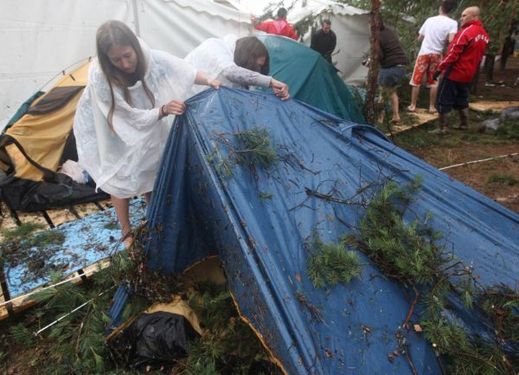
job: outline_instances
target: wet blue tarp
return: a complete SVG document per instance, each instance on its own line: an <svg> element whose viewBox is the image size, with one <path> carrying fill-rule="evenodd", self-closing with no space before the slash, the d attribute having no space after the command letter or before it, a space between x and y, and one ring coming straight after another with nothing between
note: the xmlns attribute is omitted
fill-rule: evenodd
<svg viewBox="0 0 519 375"><path fill-rule="evenodd" d="M241 311L259 333L289 374L413 374L407 355L389 359L391 353L405 346L418 374L437 374L441 372L433 351L422 335L400 328L414 297L413 292L384 277L374 265L359 252L363 265L362 275L348 284L326 289L316 289L306 275L308 252L305 242L316 232L324 242L338 242L343 234L354 233L365 210L365 205L384 184L391 180L403 185L421 175L423 183L407 213L409 221L430 214L430 227L444 233L443 244L466 264L472 266L482 286L503 284L516 289L519 272L519 216L448 176L396 146L372 127L347 122L294 100L283 102L272 95L223 88L204 92L189 100L186 114L176 119L165 154L148 214L151 237L147 245L150 267L166 273L179 272L205 256L218 254L223 261L229 284ZM235 141L234 133L254 128L267 128L280 160L270 169L233 165L231 177L220 174L217 164L233 152L221 140ZM476 321L473 328L484 330L484 325ZM316 192L336 199L323 199L316 196Z"/></svg>
<svg viewBox="0 0 519 375"><path fill-rule="evenodd" d="M2 270L5 277L5 284L10 298L18 297L47 284L52 280L52 273L62 273L64 278L101 260L107 258L124 249L123 245L120 240L121 236L114 209L110 208L86 216L80 219L65 223L47 231L63 235L63 243L42 245L31 247L24 256L25 261L13 257L16 261L12 262L10 257L6 257L2 263ZM143 198L131 200L130 209L130 217L133 227L140 225L145 215L145 206ZM41 270L33 265L36 261L41 263Z"/></svg>

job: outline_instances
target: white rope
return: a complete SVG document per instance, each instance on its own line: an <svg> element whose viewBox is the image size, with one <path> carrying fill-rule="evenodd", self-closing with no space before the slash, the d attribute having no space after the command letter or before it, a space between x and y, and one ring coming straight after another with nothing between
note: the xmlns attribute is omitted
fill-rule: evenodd
<svg viewBox="0 0 519 375"><path fill-rule="evenodd" d="M505 158L511 157L519 155L519 153L514 153L510 154L504 155L494 157L477 160L461 163L456 164L440 168L438 169L441 171L457 167L473 164L489 161Z"/></svg>
<svg viewBox="0 0 519 375"><path fill-rule="evenodd" d="M97 295L97 297L91 299L82 304L71 311L62 316L56 320L50 323L34 333L34 336L38 336L38 335L59 322L72 314L77 311L81 309L95 300L95 298L102 296L104 294L110 290L113 289L113 285L112 287L104 291Z"/></svg>

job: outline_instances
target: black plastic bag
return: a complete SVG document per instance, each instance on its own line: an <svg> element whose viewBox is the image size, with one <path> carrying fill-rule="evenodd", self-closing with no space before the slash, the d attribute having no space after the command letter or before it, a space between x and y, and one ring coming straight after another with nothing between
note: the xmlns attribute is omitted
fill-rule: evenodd
<svg viewBox="0 0 519 375"><path fill-rule="evenodd" d="M189 344L191 341L199 337L198 333L194 330L190 324L183 316L171 313L163 312L157 312L149 314L143 314L119 335L110 341L110 347L117 360L131 367L139 369L149 366L153 368L169 368L173 366L177 360L186 357Z"/></svg>

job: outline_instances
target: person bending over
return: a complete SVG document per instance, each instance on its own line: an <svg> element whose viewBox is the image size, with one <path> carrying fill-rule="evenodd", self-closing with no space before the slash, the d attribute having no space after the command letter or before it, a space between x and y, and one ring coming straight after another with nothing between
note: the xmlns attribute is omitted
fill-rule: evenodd
<svg viewBox="0 0 519 375"><path fill-rule="evenodd" d="M208 77L219 80L224 85L236 88L248 89L250 86L271 87L276 96L283 100L289 99L289 90L286 84L268 75L269 69L269 54L267 49L263 43L255 36L250 36L237 39L233 36L228 36L222 39L212 38L205 41L186 56L185 60L194 67L207 73ZM200 92L203 88L195 87L194 92Z"/></svg>
<svg viewBox="0 0 519 375"><path fill-rule="evenodd" d="M73 128L77 143L79 163L92 177L97 187L110 194L122 232L122 240L127 246L131 239L131 228L129 216L129 198L142 194L149 200L173 119L169 116L182 115L186 108L184 100L194 83L210 85L217 89L219 82L211 80L181 59L164 52L151 49L133 33L129 27L120 21L112 20L105 23L98 28L96 36L97 57L91 64L88 75L88 83L78 103Z"/></svg>

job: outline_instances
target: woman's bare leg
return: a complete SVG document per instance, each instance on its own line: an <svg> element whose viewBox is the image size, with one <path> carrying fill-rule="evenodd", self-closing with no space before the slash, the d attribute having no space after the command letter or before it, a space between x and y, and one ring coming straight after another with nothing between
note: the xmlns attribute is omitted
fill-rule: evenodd
<svg viewBox="0 0 519 375"><path fill-rule="evenodd" d="M392 118L392 122L400 122L399 109L399 100L398 95L396 89L391 93L391 105L393 114Z"/></svg>
<svg viewBox="0 0 519 375"><path fill-rule="evenodd" d="M128 235L131 231L131 227L129 217L129 198L118 198L112 195L111 197L111 201L116 213L119 223L121 227L122 236L123 238Z"/></svg>

